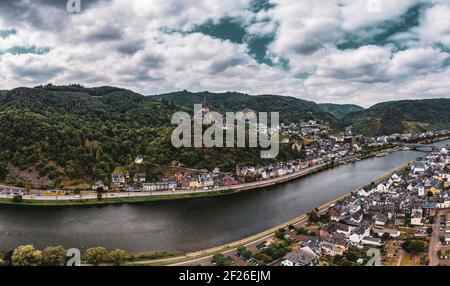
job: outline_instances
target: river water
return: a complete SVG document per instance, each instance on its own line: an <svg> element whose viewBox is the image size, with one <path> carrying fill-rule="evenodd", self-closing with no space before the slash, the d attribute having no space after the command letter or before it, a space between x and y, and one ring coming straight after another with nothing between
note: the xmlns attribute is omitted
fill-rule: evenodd
<svg viewBox="0 0 450 286"><path fill-rule="evenodd" d="M299 179L283 185L226 196L185 200L101 206L63 207L42 207L0 206L0 251L7 251L23 244L34 244L38 249L50 245L62 245L67 248L75 247L83 249L94 246L104 246L110 249L119 248L129 251L148 251L177 250L186 252L209 248L241 239L258 233L296 217L368 183L400 165L418 157L422 153L414 151L395 152L383 158L373 158L341 166ZM438 143L439 145L450 144L450 140Z"/></svg>

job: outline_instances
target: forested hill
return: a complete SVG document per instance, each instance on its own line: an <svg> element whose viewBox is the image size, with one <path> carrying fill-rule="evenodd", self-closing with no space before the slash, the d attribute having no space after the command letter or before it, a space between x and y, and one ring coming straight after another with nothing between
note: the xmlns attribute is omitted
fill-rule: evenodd
<svg viewBox="0 0 450 286"><path fill-rule="evenodd" d="M350 113L364 110L364 108L360 106L351 104L337 104L325 103L323 104L319 104L320 107L325 111L332 114L333 115L337 118L341 119L346 115Z"/></svg>
<svg viewBox="0 0 450 286"><path fill-rule="evenodd" d="M62 87L47 86L34 88L17 88L0 95L0 180L15 180L15 178L8 178L8 174L25 172L30 179L44 184L61 180L77 180L83 178L87 180L100 179L107 179L115 166L129 163L137 153L147 153L150 143L164 135L173 113L180 109L168 103L156 101L130 91L110 87L87 89L78 86Z"/></svg>
<svg viewBox="0 0 450 286"><path fill-rule="evenodd" d="M179 161L187 167L212 169L218 167L225 171L233 171L236 164L268 164L267 160L260 159L260 150L253 148L187 148L175 149L169 140L174 126L170 124L172 115L177 111L191 111L194 103L202 103L205 99L213 112L238 111L245 109L280 112L281 120L285 122L297 122L309 119L321 119L336 128L351 124L355 126L357 131L369 135L389 134L399 132L413 132L436 128L450 128L450 99L389 102L376 105L368 109L347 114L341 121L316 103L295 98L270 95L254 96L237 93L226 93L216 94L207 92L199 93L180 92L154 96L144 96L128 90L111 87L87 88L78 85L66 86L47 85L33 88L18 88L7 91L0 91L0 183L34 186L60 187L75 186L101 179L108 182L114 169L119 166L124 167L131 172L145 172L150 180L156 180L165 174L172 161ZM274 161L283 161L299 157L301 153L292 149L289 144L281 144L280 154ZM143 165L134 165L136 155L145 155Z"/></svg>
<svg viewBox="0 0 450 286"><path fill-rule="evenodd" d="M357 132L367 135L389 135L395 133L413 133L422 132L428 130L444 128L450 128L450 98L443 98L441 99L411 100L394 101L377 104L368 109L348 114L342 119L345 124L352 124Z"/></svg>
<svg viewBox="0 0 450 286"><path fill-rule="evenodd" d="M320 119L333 125L338 125L339 121L335 116L325 111L316 103L292 97L272 95L265 95L253 96L246 94L229 92L225 93L215 93L205 92L193 93L186 91L177 92L153 96L155 98L161 100L165 100L176 105L192 108L194 104L198 104L206 101L212 111L225 112L237 112L244 109L251 109L257 112L279 112L281 121L286 123L291 122L298 122L302 120Z"/></svg>
<svg viewBox="0 0 450 286"><path fill-rule="evenodd" d="M131 91L112 87L86 88L77 85L69 86L56 86L48 85L34 88L18 88L0 93L0 182L20 185L56 187L75 186L101 179L108 182L113 171L117 166L124 166L132 172L145 172L149 179L156 179L164 173L172 161L176 160L188 167L211 169L218 166L223 170L233 171L237 163L264 163L258 149L236 148L217 149L195 148L174 149L169 141L174 126L170 124L173 113L181 110L190 111L192 107L177 106L167 101L141 95ZM299 156L288 146L282 146L278 160L283 161ZM134 165L134 159L139 153L145 156L144 164L138 166Z"/></svg>

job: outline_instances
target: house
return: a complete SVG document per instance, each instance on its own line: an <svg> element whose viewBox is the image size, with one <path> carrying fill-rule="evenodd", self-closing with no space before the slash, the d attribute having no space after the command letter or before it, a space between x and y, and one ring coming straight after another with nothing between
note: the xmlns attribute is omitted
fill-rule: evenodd
<svg viewBox="0 0 450 286"><path fill-rule="evenodd" d="M317 256L320 256L321 254L320 239L316 237L312 237L307 241L302 243L301 246L303 247L307 247L313 251Z"/></svg>
<svg viewBox="0 0 450 286"><path fill-rule="evenodd" d="M143 191L149 192L154 191L161 191L174 190L178 187L178 183L175 181L167 181L165 182L149 183L143 184Z"/></svg>
<svg viewBox="0 0 450 286"><path fill-rule="evenodd" d="M171 180L166 182L169 190L174 190L178 188L178 183L175 181Z"/></svg>
<svg viewBox="0 0 450 286"><path fill-rule="evenodd" d="M135 159L135 163L138 164L142 164L144 159L144 156L142 155L137 155L137 157Z"/></svg>
<svg viewBox="0 0 450 286"><path fill-rule="evenodd" d="M138 173L134 175L133 180L136 183L144 183L146 181L146 177L145 173Z"/></svg>
<svg viewBox="0 0 450 286"><path fill-rule="evenodd" d="M418 186L417 191L418 189L418 196L421 197L425 197L426 193L425 192L425 187L423 185L419 185L421 186Z"/></svg>
<svg viewBox="0 0 450 286"><path fill-rule="evenodd" d="M148 192L152 191L156 191L157 189L156 183L146 183L148 184L143 184L143 191Z"/></svg>
<svg viewBox="0 0 450 286"><path fill-rule="evenodd" d="M350 223L357 224L357 225L361 223L363 219L363 211L359 211L355 213L350 216Z"/></svg>
<svg viewBox="0 0 450 286"><path fill-rule="evenodd" d="M100 188L104 190L105 191L106 191L108 190L108 186L105 186L104 182L100 180L101 181L96 181L92 187L93 188L91 189L95 191Z"/></svg>
<svg viewBox="0 0 450 286"><path fill-rule="evenodd" d="M334 135L330 135L329 139L330 137L330 139L335 141L336 142L344 142L345 140L344 134L338 134Z"/></svg>
<svg viewBox="0 0 450 286"><path fill-rule="evenodd" d="M321 244L321 249L323 254L326 255L334 257L335 256L342 256L345 251L346 251L346 247L345 246L336 244L331 242L325 241L324 240Z"/></svg>
<svg viewBox="0 0 450 286"><path fill-rule="evenodd" d="M337 233L341 233L345 235L349 235L352 229L351 227L345 224L337 223L337 227L336 231Z"/></svg>
<svg viewBox="0 0 450 286"><path fill-rule="evenodd" d="M113 173L112 176L112 183L117 185L124 184L126 180L126 177L124 173Z"/></svg>
<svg viewBox="0 0 450 286"><path fill-rule="evenodd" d="M366 237L370 235L370 228L367 228L362 226L355 229L355 230L348 238L348 239L352 244L356 245L360 243L364 237Z"/></svg>
<svg viewBox="0 0 450 286"><path fill-rule="evenodd" d="M373 228L373 230L372 231L377 234L381 237L382 236L386 233L389 234L390 237L395 238L399 237L401 234L401 232L400 231L396 229L386 228Z"/></svg>
<svg viewBox="0 0 450 286"><path fill-rule="evenodd" d="M367 245L377 246L381 246L381 239L372 237L370 236L365 236L361 241L362 244Z"/></svg>
<svg viewBox="0 0 450 286"><path fill-rule="evenodd" d="M128 192L135 192L136 191L133 187L129 186L128 186L125 191Z"/></svg>
<svg viewBox="0 0 450 286"><path fill-rule="evenodd" d="M450 243L450 234L445 234L444 236L445 242Z"/></svg>
<svg viewBox="0 0 450 286"><path fill-rule="evenodd" d="M394 183L398 183L402 182L402 180L395 172L391 177L391 178Z"/></svg>
<svg viewBox="0 0 450 286"><path fill-rule="evenodd" d="M200 187L205 188L212 188L214 185L214 181L212 177L208 174L205 174L200 176Z"/></svg>
<svg viewBox="0 0 450 286"><path fill-rule="evenodd" d="M375 219L375 225L384 226L385 226L388 220L388 217L385 215L377 215Z"/></svg>
<svg viewBox="0 0 450 286"><path fill-rule="evenodd" d="M189 182L189 188L192 189L196 189L200 188L200 183L198 179L199 178L193 178L195 179L191 179Z"/></svg>
<svg viewBox="0 0 450 286"><path fill-rule="evenodd" d="M328 209L328 214L330 218L331 221L339 222L342 216L341 213L341 207L338 205L332 204Z"/></svg>
<svg viewBox="0 0 450 286"><path fill-rule="evenodd" d="M239 184L239 182L233 178L229 176L225 176L227 177L224 177L223 181L223 185L226 186L230 186Z"/></svg>
<svg viewBox="0 0 450 286"><path fill-rule="evenodd" d="M411 213L411 225L415 226L419 226L423 225L423 213L422 209L413 209Z"/></svg>
<svg viewBox="0 0 450 286"><path fill-rule="evenodd" d="M297 250L294 250L283 257L283 260L280 265L283 266L314 266L318 264L318 257L311 248L307 247L303 247Z"/></svg>
<svg viewBox="0 0 450 286"><path fill-rule="evenodd" d="M424 173L426 170L426 166L425 162L421 161L415 161L411 171L412 171L413 174L417 174Z"/></svg>

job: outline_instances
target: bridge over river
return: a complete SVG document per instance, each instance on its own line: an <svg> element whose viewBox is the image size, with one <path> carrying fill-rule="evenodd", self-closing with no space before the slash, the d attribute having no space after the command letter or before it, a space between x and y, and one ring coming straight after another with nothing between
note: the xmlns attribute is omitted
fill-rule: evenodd
<svg viewBox="0 0 450 286"><path fill-rule="evenodd" d="M421 151L426 152L431 152L440 148L438 147L440 146L431 144L412 143L405 143L400 145L407 147L413 150Z"/></svg>

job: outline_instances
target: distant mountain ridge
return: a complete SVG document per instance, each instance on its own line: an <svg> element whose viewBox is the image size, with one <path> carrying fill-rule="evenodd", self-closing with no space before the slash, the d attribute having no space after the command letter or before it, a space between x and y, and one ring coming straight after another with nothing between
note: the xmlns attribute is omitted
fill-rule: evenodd
<svg viewBox="0 0 450 286"><path fill-rule="evenodd" d="M236 112L245 109L251 109L257 112L279 112L281 122L297 122L304 120L320 119L333 125L339 125L338 118L332 114L326 111L319 105L314 102L292 97L272 95L251 95L233 92L221 93L202 92L194 93L186 91L180 91L166 94L156 95L152 97L159 100L165 100L176 105L192 108L194 104L199 104L206 101L212 110L220 112Z"/></svg>
<svg viewBox="0 0 450 286"><path fill-rule="evenodd" d="M367 135L389 135L395 133L415 133L430 130L450 127L450 98L439 98L439 99L405 100L385 102L377 104L367 109L350 113L343 117L343 123L347 125L352 124L357 132Z"/></svg>
<svg viewBox="0 0 450 286"><path fill-rule="evenodd" d="M335 116L336 118L341 119L346 115L350 113L364 110L364 108L360 106L352 104L337 104L327 103L323 103L318 105L325 111Z"/></svg>

